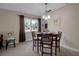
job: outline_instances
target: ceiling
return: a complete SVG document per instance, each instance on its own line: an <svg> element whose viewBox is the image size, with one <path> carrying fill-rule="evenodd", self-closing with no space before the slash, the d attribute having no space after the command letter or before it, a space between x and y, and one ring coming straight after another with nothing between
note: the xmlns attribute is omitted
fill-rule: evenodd
<svg viewBox="0 0 79 59"><path fill-rule="evenodd" d="M45 7L44 3L0 3L0 8L9 10L14 11L22 12L25 13L34 15L38 16L42 16L43 15L45 11ZM63 7L64 6L68 4L62 3L48 3L47 8L48 10L52 10L53 11Z"/></svg>

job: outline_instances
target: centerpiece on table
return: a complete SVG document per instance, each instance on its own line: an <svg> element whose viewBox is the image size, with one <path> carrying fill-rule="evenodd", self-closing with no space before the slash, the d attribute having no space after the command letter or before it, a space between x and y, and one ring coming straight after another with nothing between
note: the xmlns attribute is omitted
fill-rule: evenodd
<svg viewBox="0 0 79 59"><path fill-rule="evenodd" d="M49 30L48 29L44 29L43 32L49 32Z"/></svg>

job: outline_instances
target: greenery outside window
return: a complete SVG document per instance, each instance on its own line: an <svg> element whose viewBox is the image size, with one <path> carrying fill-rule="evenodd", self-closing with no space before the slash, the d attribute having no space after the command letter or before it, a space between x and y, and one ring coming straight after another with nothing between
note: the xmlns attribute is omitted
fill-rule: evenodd
<svg viewBox="0 0 79 59"><path fill-rule="evenodd" d="M37 19L25 18L24 21L25 29L26 33L28 31L38 31L38 20Z"/></svg>

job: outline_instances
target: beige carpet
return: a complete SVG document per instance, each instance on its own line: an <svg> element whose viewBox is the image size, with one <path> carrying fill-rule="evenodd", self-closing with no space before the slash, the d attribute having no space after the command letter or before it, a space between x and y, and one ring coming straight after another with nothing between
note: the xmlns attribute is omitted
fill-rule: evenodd
<svg viewBox="0 0 79 59"><path fill-rule="evenodd" d="M9 46L7 50L4 48L1 50L0 51L0 56L41 56L41 51L40 54L38 54L36 48L33 52L32 47L32 41L28 42L27 42L16 44L16 45L15 49L12 45L10 46ZM79 53L77 52L72 51L64 48L62 46L61 48L61 52L59 54L59 51L57 55L60 56L79 56ZM54 49L53 51L53 57L54 55ZM45 56L47 56L46 54Z"/></svg>

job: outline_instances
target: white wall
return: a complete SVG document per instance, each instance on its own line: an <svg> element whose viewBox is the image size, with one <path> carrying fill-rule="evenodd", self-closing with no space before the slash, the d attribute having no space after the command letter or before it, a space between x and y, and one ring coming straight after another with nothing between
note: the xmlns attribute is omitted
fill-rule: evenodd
<svg viewBox="0 0 79 59"><path fill-rule="evenodd" d="M16 38L16 43L20 42L19 41L19 16L17 15L25 15L26 17L37 18L39 17L31 15L26 15L28 14L18 12L12 11L1 9L0 10L0 34L3 33L5 38L3 39L6 39L6 33L10 32L14 32L14 34ZM31 35L30 33L28 38L26 38L27 41L30 37ZM26 33L26 35L29 35L27 33ZM27 37L27 36L26 36L26 37Z"/></svg>
<svg viewBox="0 0 79 59"><path fill-rule="evenodd" d="M6 34L7 33L11 31L13 31L15 35L16 39L16 42L18 42L19 36L19 19L18 15L12 12L1 10L0 11L0 33L4 33L4 38ZM5 37L5 39L6 39L6 38Z"/></svg>
<svg viewBox="0 0 79 59"><path fill-rule="evenodd" d="M51 16L51 18L52 19L48 20L48 27L50 31L57 30L57 31L60 30L63 32L62 35L61 45L67 46L79 51L79 4L71 4L67 6L66 6L51 13L50 12ZM53 17L60 17L61 19L61 26L57 26L53 25Z"/></svg>

